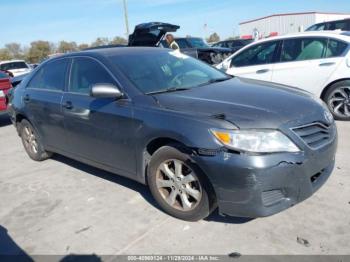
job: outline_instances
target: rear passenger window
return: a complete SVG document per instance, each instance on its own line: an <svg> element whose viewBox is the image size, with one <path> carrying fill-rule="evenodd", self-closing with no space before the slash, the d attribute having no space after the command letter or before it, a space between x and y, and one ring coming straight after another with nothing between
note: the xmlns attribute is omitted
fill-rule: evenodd
<svg viewBox="0 0 350 262"><path fill-rule="evenodd" d="M281 62L286 62L299 61L317 59L321 59L323 56L327 46L327 39L315 38L300 38L298 39L292 39L284 40L281 55Z"/></svg>
<svg viewBox="0 0 350 262"><path fill-rule="evenodd" d="M69 63L69 59L59 59L61 60L56 60L43 65L31 80L27 87L29 88L33 88L47 90L62 91L64 90L67 70Z"/></svg>
<svg viewBox="0 0 350 262"><path fill-rule="evenodd" d="M91 87L96 84L115 84L115 82L111 76L101 64L94 60L89 58L75 58L72 65L71 75L70 88L69 87L70 92L85 94L89 94Z"/></svg>
<svg viewBox="0 0 350 262"><path fill-rule="evenodd" d="M332 39L330 39L328 43L327 49L325 54L325 58L337 57L342 55L348 46L346 43Z"/></svg>

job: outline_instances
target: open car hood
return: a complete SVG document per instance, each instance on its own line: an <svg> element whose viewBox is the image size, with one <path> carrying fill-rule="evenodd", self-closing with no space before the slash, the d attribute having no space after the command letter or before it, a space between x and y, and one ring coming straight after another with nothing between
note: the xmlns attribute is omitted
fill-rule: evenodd
<svg viewBox="0 0 350 262"><path fill-rule="evenodd" d="M168 32L176 32L180 27L180 26L167 23L157 22L149 22L151 23L146 23L140 24L136 26L134 32L129 37L129 41L128 46L152 46L150 47L158 46L160 42L163 38Z"/></svg>

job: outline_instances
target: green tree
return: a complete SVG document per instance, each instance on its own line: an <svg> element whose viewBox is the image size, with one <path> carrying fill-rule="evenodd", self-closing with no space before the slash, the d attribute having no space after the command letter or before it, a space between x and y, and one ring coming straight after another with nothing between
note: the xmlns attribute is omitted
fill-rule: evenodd
<svg viewBox="0 0 350 262"><path fill-rule="evenodd" d="M64 53L76 51L78 50L78 47L76 42L71 42L61 41L58 46L57 51L60 53Z"/></svg>
<svg viewBox="0 0 350 262"><path fill-rule="evenodd" d="M220 41L220 36L215 32L209 36L210 37L206 39L208 43L212 43Z"/></svg>
<svg viewBox="0 0 350 262"><path fill-rule="evenodd" d="M114 45L125 45L129 42L124 38L119 36L116 36L116 37L112 39L109 43L109 44Z"/></svg>
<svg viewBox="0 0 350 262"><path fill-rule="evenodd" d="M11 55L11 54L7 48L1 48L0 51L0 60L9 60L13 58Z"/></svg>
<svg viewBox="0 0 350 262"><path fill-rule="evenodd" d="M109 44L109 39L104 37L99 37L90 45L93 47L95 47L107 45Z"/></svg>
<svg viewBox="0 0 350 262"><path fill-rule="evenodd" d="M44 41L38 40L40 41L35 41L30 44L31 46L29 49L27 56L27 60L28 60L32 63L36 63L40 62L48 57L52 52L53 45L48 42L49 41Z"/></svg>
<svg viewBox="0 0 350 262"><path fill-rule="evenodd" d="M23 59L23 51L20 44L18 43L9 43L5 45L5 49L7 49L10 54L12 58Z"/></svg>

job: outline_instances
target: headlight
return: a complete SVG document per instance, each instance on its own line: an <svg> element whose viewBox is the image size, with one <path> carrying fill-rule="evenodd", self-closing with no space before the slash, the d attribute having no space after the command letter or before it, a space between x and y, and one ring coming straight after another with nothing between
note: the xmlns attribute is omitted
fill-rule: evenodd
<svg viewBox="0 0 350 262"><path fill-rule="evenodd" d="M211 131L217 140L229 148L236 150L260 153L287 152L299 152L300 150L289 138L280 132L275 130L222 130L212 129Z"/></svg>

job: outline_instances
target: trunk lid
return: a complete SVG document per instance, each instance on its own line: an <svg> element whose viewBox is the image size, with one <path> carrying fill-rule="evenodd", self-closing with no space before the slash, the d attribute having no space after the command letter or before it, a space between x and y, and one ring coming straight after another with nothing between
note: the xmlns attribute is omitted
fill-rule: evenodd
<svg viewBox="0 0 350 262"><path fill-rule="evenodd" d="M163 38L168 32L176 32L180 27L180 26L167 23L157 22L149 22L151 23L146 23L140 24L136 26L134 31L129 37L129 41L128 46L148 46L152 47L154 46L158 46L160 42Z"/></svg>

